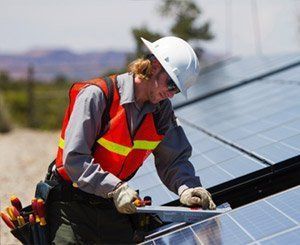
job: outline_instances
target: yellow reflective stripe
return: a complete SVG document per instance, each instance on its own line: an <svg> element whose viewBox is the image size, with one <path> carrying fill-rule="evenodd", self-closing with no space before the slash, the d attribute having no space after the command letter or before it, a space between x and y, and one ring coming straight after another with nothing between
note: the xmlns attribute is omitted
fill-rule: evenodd
<svg viewBox="0 0 300 245"><path fill-rule="evenodd" d="M64 149L64 147L65 143L63 138L60 138L59 141L59 145L58 143L59 148Z"/></svg>
<svg viewBox="0 0 300 245"><path fill-rule="evenodd" d="M108 150L121 155L126 156L127 156L132 149L129 147L124 146L107 140L103 138L100 138L97 142L101 145Z"/></svg>
<svg viewBox="0 0 300 245"><path fill-rule="evenodd" d="M129 154L132 149L151 150L155 149L160 142L161 141L152 141L140 140L136 140L134 141L134 145L133 147L129 147L121 145L105 139L104 138L100 138L97 142L105 148L110 151L121 155L126 156Z"/></svg>
<svg viewBox="0 0 300 245"><path fill-rule="evenodd" d="M135 140L134 143L133 149L134 147L134 149L151 150L155 149L160 142L161 141L153 141L139 140Z"/></svg>

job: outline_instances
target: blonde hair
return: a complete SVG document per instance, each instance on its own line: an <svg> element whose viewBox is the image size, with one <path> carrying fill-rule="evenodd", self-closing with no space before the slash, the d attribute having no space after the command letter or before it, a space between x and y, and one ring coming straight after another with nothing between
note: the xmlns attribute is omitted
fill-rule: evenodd
<svg viewBox="0 0 300 245"><path fill-rule="evenodd" d="M144 58L140 58L131 62L128 66L128 72L133 74L137 76L137 77L141 79L148 80L151 76L152 64L150 59Z"/></svg>

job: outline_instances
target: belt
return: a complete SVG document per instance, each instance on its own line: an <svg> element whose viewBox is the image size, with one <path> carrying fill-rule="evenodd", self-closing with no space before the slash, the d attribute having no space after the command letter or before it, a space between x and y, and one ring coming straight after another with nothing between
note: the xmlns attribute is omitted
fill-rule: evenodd
<svg viewBox="0 0 300 245"><path fill-rule="evenodd" d="M56 201L60 201L67 202L76 201L89 204L98 206L102 208L105 208L110 209L115 208L115 206L112 200L110 199L103 198L83 191L78 188L73 187L73 185L64 180L56 171L53 171L53 172L50 178L52 182L53 181L57 182L57 183L51 191L49 197L49 198L51 202Z"/></svg>

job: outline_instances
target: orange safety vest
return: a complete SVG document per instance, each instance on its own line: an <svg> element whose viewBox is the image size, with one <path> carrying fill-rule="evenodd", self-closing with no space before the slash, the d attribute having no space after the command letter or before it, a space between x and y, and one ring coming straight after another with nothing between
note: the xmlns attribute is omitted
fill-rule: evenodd
<svg viewBox="0 0 300 245"><path fill-rule="evenodd" d="M94 162L100 165L102 169L113 174L122 180L127 180L130 176L131 178L150 154L157 146L160 143L164 136L157 133L152 113L147 113L137 130L133 138L131 137L127 120L125 108L120 103L120 98L116 84L116 75L110 77L113 82L114 95L109 112L110 114L109 128L96 142L92 155L94 158ZM70 181L70 179L64 168L62 159L64 146L65 132L77 96L80 90L90 85L96 85L102 89L102 90L108 99L108 89L105 80L101 78L97 78L85 82L75 83L71 88L69 92L69 106L66 112L63 123L56 161L56 167L58 172L65 180Z"/></svg>

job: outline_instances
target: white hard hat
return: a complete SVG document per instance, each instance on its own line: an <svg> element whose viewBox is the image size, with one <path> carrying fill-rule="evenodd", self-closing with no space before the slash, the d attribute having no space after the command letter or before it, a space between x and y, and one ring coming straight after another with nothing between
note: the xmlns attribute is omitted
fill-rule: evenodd
<svg viewBox="0 0 300 245"><path fill-rule="evenodd" d="M196 81L200 71L198 59L193 49L187 42L180 38L172 36L167 37L163 37L152 43L145 39L141 38L146 46L150 51L157 59L175 83L184 96L187 97L187 89L193 85Z"/></svg>

